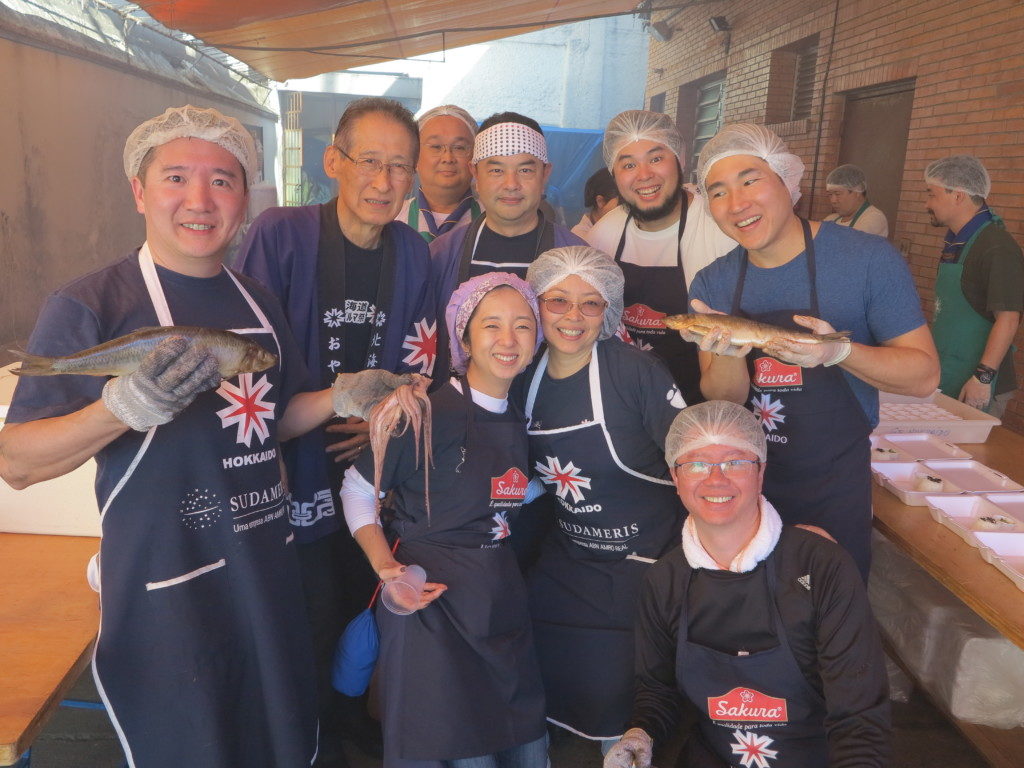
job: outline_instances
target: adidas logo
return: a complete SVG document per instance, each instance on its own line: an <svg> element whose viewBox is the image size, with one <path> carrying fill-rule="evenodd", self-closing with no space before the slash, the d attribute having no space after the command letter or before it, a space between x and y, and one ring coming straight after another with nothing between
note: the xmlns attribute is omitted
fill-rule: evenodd
<svg viewBox="0 0 1024 768"><path fill-rule="evenodd" d="M810 574L805 574L807 575L802 576L797 579L798 583L802 586L809 592L811 588L810 578Z"/></svg>

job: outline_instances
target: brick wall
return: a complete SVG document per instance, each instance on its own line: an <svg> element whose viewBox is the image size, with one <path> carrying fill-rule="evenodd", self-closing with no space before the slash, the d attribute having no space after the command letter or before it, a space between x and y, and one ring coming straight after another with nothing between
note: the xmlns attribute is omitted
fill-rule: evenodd
<svg viewBox="0 0 1024 768"><path fill-rule="evenodd" d="M665 112L676 117L681 89L685 100L688 84L720 71L727 71L723 120L769 123L807 163L801 212L818 219L830 212L824 193L824 177L838 162L845 92L914 77L914 97L897 217L890 224L890 238L908 260L928 317L933 311L936 264L944 231L930 226L924 203L923 169L932 160L955 153L971 153L981 157L994 181L989 203L1005 219L1008 230L1024 244L1024 3L1020 0L936 2L920 0L720 0L655 14L674 30L670 41L650 44L647 94L666 92ZM777 51L816 34L819 40L811 118L779 124L780 77ZM1024 433L1024 398L1019 391L1003 422ZM708 22L711 16L726 16L732 31L715 33ZM812 176L816 176L813 210L807 211ZM1018 379L1024 372L1024 352L1017 351ZM1018 333L1017 346L1024 349L1024 333Z"/></svg>

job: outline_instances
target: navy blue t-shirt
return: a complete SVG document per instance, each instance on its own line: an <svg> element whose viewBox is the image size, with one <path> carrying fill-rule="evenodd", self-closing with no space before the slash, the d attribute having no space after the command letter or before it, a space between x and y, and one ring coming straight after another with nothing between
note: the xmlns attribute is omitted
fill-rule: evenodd
<svg viewBox="0 0 1024 768"><path fill-rule="evenodd" d="M918 328L926 323L909 269L895 248L883 238L829 222L822 222L814 241L820 318L827 321L837 330L849 330L854 342L875 346ZM803 313L811 305L806 253L802 253L781 267L761 268L752 264L748 266L740 308L746 313L757 314L776 309L797 308ZM713 309L730 313L743 254L739 247L699 271L690 288L690 298L702 300ZM872 426L878 422L878 389L843 370L845 377Z"/></svg>
<svg viewBox="0 0 1024 768"><path fill-rule="evenodd" d="M159 325L138 264L137 251L114 264L84 276L57 290L46 299L28 345L28 353L45 356L66 356L142 328ZM157 266L157 272L175 324L217 328L252 328L259 325L257 317L226 272L211 278L193 278ZM7 418L11 424L70 414L100 399L107 376L62 376L22 377L17 384ZM276 299L251 278L237 276L274 328L281 348L282 386L269 427L274 431L291 396L314 387ZM98 465L97 495L104 499L136 452L129 446L142 439L143 433L129 432L111 443L96 456ZM159 478L154 478L154 492L159 493Z"/></svg>

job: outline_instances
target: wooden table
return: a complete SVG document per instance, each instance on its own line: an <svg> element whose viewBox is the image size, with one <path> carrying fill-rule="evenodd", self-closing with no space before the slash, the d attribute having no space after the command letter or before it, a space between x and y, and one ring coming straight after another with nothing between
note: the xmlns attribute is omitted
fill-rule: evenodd
<svg viewBox="0 0 1024 768"><path fill-rule="evenodd" d="M0 533L0 682L0 765L8 766L17 762L88 663L98 628L98 595L87 586L85 571L89 559L99 548L97 538Z"/></svg>
<svg viewBox="0 0 1024 768"><path fill-rule="evenodd" d="M874 526L968 606L1019 647L1024 648L1024 593L1002 573L982 559L977 549L931 518L927 507L906 506L894 495L876 484L873 490ZM953 717L946 711L952 722L991 764L1000 768L1019 768L1024 750L1024 728L1004 730L968 723ZM963 444L963 448L980 462L1003 473L1019 483L1024 484L1024 437L1002 427L995 427L986 444ZM946 710L942 703L933 699L937 707Z"/></svg>

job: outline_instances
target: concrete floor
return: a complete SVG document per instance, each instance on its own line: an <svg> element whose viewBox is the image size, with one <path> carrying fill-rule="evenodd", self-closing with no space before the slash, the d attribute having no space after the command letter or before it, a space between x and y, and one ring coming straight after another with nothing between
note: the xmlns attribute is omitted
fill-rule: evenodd
<svg viewBox="0 0 1024 768"><path fill-rule="evenodd" d="M894 703L894 757L892 765L898 768L984 768L987 764L946 720L926 700L923 695L915 691L906 703ZM61 708L54 716L36 742L31 755L31 768L121 768L124 764L118 741L103 711ZM601 758L596 744L560 731L552 739L550 757L553 768L601 768ZM70 697L98 701L90 674L87 670ZM381 762L367 757L349 743L348 755L351 768L379 768Z"/></svg>

